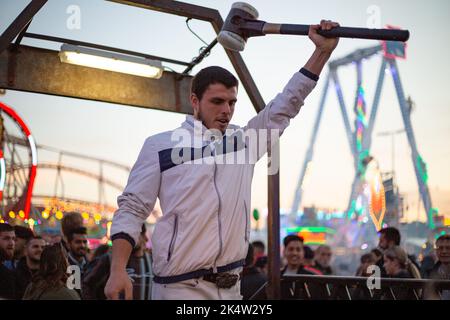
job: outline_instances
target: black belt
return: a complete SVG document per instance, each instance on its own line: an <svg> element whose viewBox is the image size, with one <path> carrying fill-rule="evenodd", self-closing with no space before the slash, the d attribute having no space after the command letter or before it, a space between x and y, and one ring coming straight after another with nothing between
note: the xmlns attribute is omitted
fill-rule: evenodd
<svg viewBox="0 0 450 320"><path fill-rule="evenodd" d="M155 275L153 278L153 282L161 284L167 284L179 282L191 279L198 278L208 275L214 274L214 268L208 269L202 269L187 273L181 274L181 275L161 277ZM217 267L217 273L222 273L230 271L239 267L243 267L245 263L245 259L243 259L226 265Z"/></svg>

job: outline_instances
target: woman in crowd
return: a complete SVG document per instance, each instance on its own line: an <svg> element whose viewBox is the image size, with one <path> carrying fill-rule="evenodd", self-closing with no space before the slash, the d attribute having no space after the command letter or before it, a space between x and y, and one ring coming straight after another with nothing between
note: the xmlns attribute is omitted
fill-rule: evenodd
<svg viewBox="0 0 450 320"><path fill-rule="evenodd" d="M81 300L78 294L75 290L67 288L67 280L68 276L67 272L68 262L63 247L60 243L45 247L41 256L40 268L36 275L33 277L32 281L26 290L23 299L26 300Z"/></svg>

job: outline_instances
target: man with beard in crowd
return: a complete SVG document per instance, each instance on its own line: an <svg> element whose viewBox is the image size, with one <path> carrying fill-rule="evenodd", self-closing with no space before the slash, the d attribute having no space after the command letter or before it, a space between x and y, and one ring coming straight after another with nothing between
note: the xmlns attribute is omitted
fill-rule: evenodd
<svg viewBox="0 0 450 320"><path fill-rule="evenodd" d="M7 299L15 299L15 277L14 273L10 270L3 264L5 261L13 259L14 255L15 241L15 235L14 228L8 224L4 223L0 223L0 298Z"/></svg>
<svg viewBox="0 0 450 320"><path fill-rule="evenodd" d="M80 269L81 273L83 273L85 265L87 264L87 260L86 256L88 248L87 231L85 227L79 227L69 231L67 238L68 244L67 242L68 248L68 259L69 265L77 265Z"/></svg>
<svg viewBox="0 0 450 320"><path fill-rule="evenodd" d="M29 239L25 246L25 256L20 259L17 265L16 270L16 299L22 299L25 290L31 281L33 276L39 269L40 265L40 261L41 255L46 245L46 241L39 236L34 236L33 238Z"/></svg>
<svg viewBox="0 0 450 320"><path fill-rule="evenodd" d="M333 275L333 271L330 265L331 260L332 256L332 251L329 245L320 245L315 251L314 259L315 261L314 267L320 271L325 275Z"/></svg>
<svg viewBox="0 0 450 320"><path fill-rule="evenodd" d="M12 259L4 262L4 265L14 272L16 268L19 261L25 254L25 246L28 240L34 237L34 232L30 228L22 226L17 225L13 227L15 234L16 238L15 243L14 255Z"/></svg>

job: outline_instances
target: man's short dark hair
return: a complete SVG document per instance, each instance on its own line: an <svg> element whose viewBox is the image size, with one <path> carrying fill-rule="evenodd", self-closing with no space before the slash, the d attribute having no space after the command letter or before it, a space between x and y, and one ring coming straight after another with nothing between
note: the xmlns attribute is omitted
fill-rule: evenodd
<svg viewBox="0 0 450 320"><path fill-rule="evenodd" d="M70 243L73 239L75 234L87 235L87 231L86 227L76 227L78 228L71 229L68 234L67 237L67 238Z"/></svg>
<svg viewBox="0 0 450 320"><path fill-rule="evenodd" d="M28 239L27 239L26 243L27 245L33 240L44 240L41 236L37 235L34 235L34 236Z"/></svg>
<svg viewBox="0 0 450 320"><path fill-rule="evenodd" d="M0 223L0 233L5 232L10 232L14 231L14 227L9 224L5 223Z"/></svg>
<svg viewBox="0 0 450 320"><path fill-rule="evenodd" d="M394 227L386 227L388 228L384 228L379 231L380 235L383 234L384 234L386 239L389 241L393 241L395 245L399 246L400 245L401 237L400 233L398 229Z"/></svg>
<svg viewBox="0 0 450 320"><path fill-rule="evenodd" d="M305 240L301 237L297 235L292 234L287 236L283 239L284 248L285 247L287 247L290 242L295 241L299 241L303 243L304 241Z"/></svg>
<svg viewBox="0 0 450 320"><path fill-rule="evenodd" d="M255 248L259 248L263 250L264 252L265 248L265 244L262 241L258 240L252 242L252 246Z"/></svg>
<svg viewBox="0 0 450 320"><path fill-rule="evenodd" d="M201 70L196 74L192 80L191 85L191 93L195 94L199 100L201 100L205 91L206 91L209 85L218 83L223 85L227 88L238 87L238 81L235 76L225 69L217 66L211 66L205 68Z"/></svg>
<svg viewBox="0 0 450 320"><path fill-rule="evenodd" d="M35 236L34 232L30 228L17 225L13 227L15 232L16 238L19 238L24 239L28 241L31 238Z"/></svg>

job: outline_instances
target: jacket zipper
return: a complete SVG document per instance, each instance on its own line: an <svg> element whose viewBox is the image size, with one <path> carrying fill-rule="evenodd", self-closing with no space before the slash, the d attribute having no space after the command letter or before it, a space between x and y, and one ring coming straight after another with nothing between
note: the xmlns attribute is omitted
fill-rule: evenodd
<svg viewBox="0 0 450 320"><path fill-rule="evenodd" d="M175 218L174 225L174 229L170 243L169 248L167 259L167 262L169 262L173 251L177 235L178 229L178 215L174 215L174 220Z"/></svg>
<svg viewBox="0 0 450 320"><path fill-rule="evenodd" d="M245 200L244 201L244 208L245 212L244 210L245 226L245 241L248 241L248 215L247 208Z"/></svg>
<svg viewBox="0 0 450 320"><path fill-rule="evenodd" d="M222 246L223 246L222 242L223 242L222 238L222 234L221 221L220 217L221 201L216 182L216 180L217 164L214 162L214 185L218 198L219 205L218 206L218 219L219 239L219 251L218 256L217 254L214 264L214 268L213 266L214 271L212 272L216 273L217 271L217 261L221 254L222 250ZM215 151L214 153L214 158L215 156Z"/></svg>

